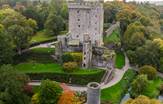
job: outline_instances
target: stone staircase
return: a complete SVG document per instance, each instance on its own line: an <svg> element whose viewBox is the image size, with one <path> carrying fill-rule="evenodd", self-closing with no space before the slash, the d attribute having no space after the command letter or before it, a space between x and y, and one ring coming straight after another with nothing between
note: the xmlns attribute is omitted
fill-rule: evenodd
<svg viewBox="0 0 163 104"><path fill-rule="evenodd" d="M111 80L112 80L114 72L114 70L112 69L110 70L106 70L106 71L102 79L101 84L106 84Z"/></svg>

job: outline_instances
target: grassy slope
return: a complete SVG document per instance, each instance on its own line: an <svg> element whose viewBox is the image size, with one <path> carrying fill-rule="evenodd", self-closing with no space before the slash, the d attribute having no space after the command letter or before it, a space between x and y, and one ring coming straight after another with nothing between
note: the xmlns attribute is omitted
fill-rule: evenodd
<svg viewBox="0 0 163 104"><path fill-rule="evenodd" d="M110 36L106 37L104 37L104 42L105 44L116 43L120 42L119 34L119 30L117 29L118 30L114 31L113 32Z"/></svg>
<svg viewBox="0 0 163 104"><path fill-rule="evenodd" d="M55 49L53 48L37 48L33 49L25 53L24 53L20 56L15 56L15 64L24 63L29 63L27 62L32 63L45 63L43 64L50 63L54 63L54 61L52 57L49 55L52 55L54 53Z"/></svg>
<svg viewBox="0 0 163 104"><path fill-rule="evenodd" d="M30 42L31 43L44 41L48 40L56 38L54 37L56 36L46 34L44 29L43 31L42 29L42 31L37 32L32 38Z"/></svg>
<svg viewBox="0 0 163 104"><path fill-rule="evenodd" d="M34 53L39 53L52 54L56 51L55 50L54 48L34 48L30 50Z"/></svg>
<svg viewBox="0 0 163 104"><path fill-rule="evenodd" d="M125 74L121 81L115 85L111 87L107 88L103 90L102 89L102 94L101 99L105 101L109 100L110 101L114 103L112 104L119 104L120 101L124 94L128 88L130 81L132 81L135 75L135 72L132 70L128 70Z"/></svg>
<svg viewBox="0 0 163 104"><path fill-rule="evenodd" d="M115 67L119 69L123 68L123 67L125 64L125 57L123 53L116 53Z"/></svg>

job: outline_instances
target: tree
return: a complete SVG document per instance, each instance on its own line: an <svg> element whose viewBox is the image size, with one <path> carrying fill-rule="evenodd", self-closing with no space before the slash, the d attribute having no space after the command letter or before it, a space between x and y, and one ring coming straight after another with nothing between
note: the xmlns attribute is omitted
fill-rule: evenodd
<svg viewBox="0 0 163 104"><path fill-rule="evenodd" d="M62 89L58 83L53 81L47 80L43 80L41 83L40 90L38 94L39 102L39 104L57 104L58 101L60 96L61 96L62 90Z"/></svg>
<svg viewBox="0 0 163 104"><path fill-rule="evenodd" d="M12 59L14 55L13 46L12 47L11 37L8 36L6 31L4 30L3 25L0 24L0 64L7 64L12 63L13 60Z"/></svg>
<svg viewBox="0 0 163 104"><path fill-rule="evenodd" d="M68 13L67 4L65 0L52 0L49 7L49 14L47 19L45 23L45 28L53 34L56 35L58 35L59 32L65 30L66 28L66 22L68 21L66 21L68 18Z"/></svg>
<svg viewBox="0 0 163 104"><path fill-rule="evenodd" d="M132 23L128 26L126 31L125 32L123 37L124 41L125 49L130 49L135 50L135 49L143 44L144 44L145 40L145 27L139 22L136 22Z"/></svg>
<svg viewBox="0 0 163 104"><path fill-rule="evenodd" d="M159 58L160 56L159 61L159 71L163 72L163 40L160 38L156 38L158 39L154 39L153 41L158 47L159 45L159 54L160 52Z"/></svg>
<svg viewBox="0 0 163 104"><path fill-rule="evenodd" d="M38 4L37 6L31 6L26 8L22 13L25 17L29 19L30 18L34 19L37 23L38 25L38 30L40 30L44 29L44 26L45 22L47 19L49 12L48 4L46 3L40 3L42 4Z"/></svg>
<svg viewBox="0 0 163 104"><path fill-rule="evenodd" d="M116 15L119 11L120 10L122 9L123 4L120 2L115 1L111 2L108 2L104 3L104 22L107 23L113 23L111 22L116 21Z"/></svg>
<svg viewBox="0 0 163 104"><path fill-rule="evenodd" d="M137 97L138 98L128 100L125 104L161 104L161 102L160 101L155 99L151 99L145 96L141 95Z"/></svg>
<svg viewBox="0 0 163 104"><path fill-rule="evenodd" d="M64 21L62 17L52 13L50 13L45 24L45 29L46 27L47 31L55 35L58 35L60 31L65 30L63 29L64 25Z"/></svg>
<svg viewBox="0 0 163 104"><path fill-rule="evenodd" d="M20 3L28 1L26 0L0 0L0 5L7 4L12 5L10 6L15 6L17 2L22 2Z"/></svg>
<svg viewBox="0 0 163 104"><path fill-rule="evenodd" d="M36 24L34 20L30 19L28 20L23 16L19 13L11 9L4 9L0 10L0 16L1 14L0 22L4 27L5 29L12 38L12 41L17 50L20 55L21 53L22 48L26 48L29 44L30 39L34 32L34 30L36 26Z"/></svg>
<svg viewBox="0 0 163 104"><path fill-rule="evenodd" d="M126 30L128 25L131 23L135 22L135 21L139 20L139 19L141 16L141 14L135 10L135 6L133 5L124 5L123 8L124 9L122 9L117 13L116 17L118 21L120 21L121 35L123 35Z"/></svg>
<svg viewBox="0 0 163 104"><path fill-rule="evenodd" d="M132 97L136 97L142 94L143 92L147 87L149 82L146 75L138 75L136 79L132 82L131 87L131 89L130 93Z"/></svg>
<svg viewBox="0 0 163 104"><path fill-rule="evenodd" d="M159 61L160 57L160 52L158 44L157 44L154 42L150 40L146 40L145 44L143 46L139 47L136 49L137 59L137 63L142 66L143 65L151 65L157 68L159 68L160 64L160 59Z"/></svg>
<svg viewBox="0 0 163 104"><path fill-rule="evenodd" d="M30 100L30 97L25 94L24 91L24 87L28 81L28 77L22 74L19 74L15 69L14 70L12 66L8 65L5 65L0 67L0 84L1 82L0 87L0 102L3 102L0 104L29 104Z"/></svg>
<svg viewBox="0 0 163 104"><path fill-rule="evenodd" d="M37 28L37 22L34 20L29 18L27 21L27 23L29 26L30 27L33 29L34 33L36 32Z"/></svg>
<svg viewBox="0 0 163 104"><path fill-rule="evenodd" d="M140 18L140 22L145 26L152 26L151 19L150 18L145 16L141 16Z"/></svg>
<svg viewBox="0 0 163 104"><path fill-rule="evenodd" d="M75 97L75 96L73 92L71 91L67 91L63 92L63 93L60 98L58 102L58 104L76 104L74 103Z"/></svg>
<svg viewBox="0 0 163 104"><path fill-rule="evenodd" d="M145 66L140 67L139 72L139 74L142 74L147 75L148 79L152 80L152 79L156 78L157 71L154 67L147 65L143 65Z"/></svg>
<svg viewBox="0 0 163 104"><path fill-rule="evenodd" d="M22 51L22 49L28 47L31 33L33 32L31 28L25 27L25 28L19 25L13 25L9 27L8 30L9 34L11 34L13 39L13 43L16 45L16 49L17 49L19 55L21 55Z"/></svg>

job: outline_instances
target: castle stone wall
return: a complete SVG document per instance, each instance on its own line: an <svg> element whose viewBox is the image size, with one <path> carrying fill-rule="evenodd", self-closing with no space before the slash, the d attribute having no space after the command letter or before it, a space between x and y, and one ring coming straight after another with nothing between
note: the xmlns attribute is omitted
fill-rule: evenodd
<svg viewBox="0 0 163 104"><path fill-rule="evenodd" d="M80 40L81 43L83 43L83 36L85 33L90 34L90 38L93 45L94 44L101 46L103 43L103 22L104 14L103 5L100 1L92 2L81 1L80 3L78 2L73 2L69 3L68 8L69 6L69 29L70 35L72 39L76 39Z"/></svg>

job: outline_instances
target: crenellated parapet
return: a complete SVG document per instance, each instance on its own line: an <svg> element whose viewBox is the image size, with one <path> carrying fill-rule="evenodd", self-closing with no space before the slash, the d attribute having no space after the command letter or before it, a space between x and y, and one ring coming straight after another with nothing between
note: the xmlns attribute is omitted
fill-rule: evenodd
<svg viewBox="0 0 163 104"><path fill-rule="evenodd" d="M68 5L70 9L71 8L83 8L88 9L96 7L101 5L104 1L102 0L92 0L94 1L90 0L92 1L86 0L88 1L82 0L77 0L75 1L69 1L69 3L68 4L70 5Z"/></svg>

